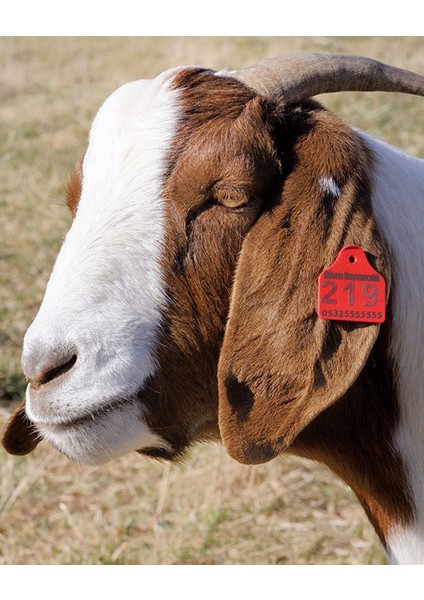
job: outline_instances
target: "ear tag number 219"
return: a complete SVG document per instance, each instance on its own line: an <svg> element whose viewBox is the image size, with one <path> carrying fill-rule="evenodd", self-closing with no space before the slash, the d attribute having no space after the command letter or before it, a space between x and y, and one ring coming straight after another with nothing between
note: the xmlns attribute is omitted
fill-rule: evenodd
<svg viewBox="0 0 424 600"><path fill-rule="evenodd" d="M383 276L373 269L364 252L358 245L348 245L341 250L333 264L322 272L319 277L318 294L318 316L323 319L373 323L382 323L385 319L386 295L386 285Z"/></svg>

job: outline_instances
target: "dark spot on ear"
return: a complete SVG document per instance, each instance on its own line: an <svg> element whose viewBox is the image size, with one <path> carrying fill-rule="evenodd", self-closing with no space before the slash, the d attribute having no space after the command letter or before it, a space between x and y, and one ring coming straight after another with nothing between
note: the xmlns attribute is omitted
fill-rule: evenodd
<svg viewBox="0 0 424 600"><path fill-rule="evenodd" d="M290 229L291 226L292 210L291 208L288 213L284 216L280 223L280 228L283 229Z"/></svg>
<svg viewBox="0 0 424 600"><path fill-rule="evenodd" d="M333 194L329 192L325 192L322 199L321 204L322 209L326 216L328 220L332 220L334 216L334 212L339 196Z"/></svg>
<svg viewBox="0 0 424 600"><path fill-rule="evenodd" d="M324 387L326 382L326 379L322 370L322 365L321 367L320 359L318 359L315 364L314 369L314 387L319 388Z"/></svg>
<svg viewBox="0 0 424 600"><path fill-rule="evenodd" d="M302 320L303 336L305 337L311 334L316 322L317 322L317 314L315 310L314 311L310 313L305 317Z"/></svg>
<svg viewBox="0 0 424 600"><path fill-rule="evenodd" d="M241 422L246 421L249 417L250 412L253 406L254 400L254 396L248 385L246 383L238 381L237 377L232 372L225 378L225 383L228 400L230 404L237 416L237 419Z"/></svg>
<svg viewBox="0 0 424 600"><path fill-rule="evenodd" d="M258 464L266 462L275 458L280 451L277 451L270 442L256 443L253 441L249 442L245 450L245 456L247 459L249 464Z"/></svg>
<svg viewBox="0 0 424 600"><path fill-rule="evenodd" d="M321 223L323 239L328 239L331 229L332 222L334 217L334 213L338 197L328 192L324 192L322 199L318 206L317 213L317 220Z"/></svg>
<svg viewBox="0 0 424 600"><path fill-rule="evenodd" d="M342 341L342 336L338 323L336 327L333 323L330 323L326 333L326 337L325 341L323 345L322 356L323 361L330 361L333 357L339 348Z"/></svg>

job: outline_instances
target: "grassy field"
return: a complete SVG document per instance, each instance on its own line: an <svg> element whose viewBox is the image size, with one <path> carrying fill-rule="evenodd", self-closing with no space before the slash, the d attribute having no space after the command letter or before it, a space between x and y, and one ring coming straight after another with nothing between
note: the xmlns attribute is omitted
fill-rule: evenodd
<svg viewBox="0 0 424 600"><path fill-rule="evenodd" d="M259 467L244 467L231 460L220 446L198 447L182 467L151 462L134 454L99 468L76 466L43 443L30 457L14 458L0 450L0 564L383 564L384 554L352 492L321 466L288 456ZM245 65L279 54L312 50L365 54L424 74L424 41L420 38L0 38L0 427L23 394L25 383L19 367L23 333L35 315L51 268L70 220L65 206L63 188L71 169L85 147L90 122L105 96L125 81L152 76L176 64L201 64L214 68ZM422 133L422 99L397 95L342 94L321 99L347 121L414 154L424 156L424 137Z"/></svg>

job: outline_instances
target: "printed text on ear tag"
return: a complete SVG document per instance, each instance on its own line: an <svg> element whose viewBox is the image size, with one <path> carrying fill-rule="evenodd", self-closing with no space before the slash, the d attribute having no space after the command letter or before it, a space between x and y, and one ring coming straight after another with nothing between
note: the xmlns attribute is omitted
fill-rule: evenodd
<svg viewBox="0 0 424 600"><path fill-rule="evenodd" d="M320 274L318 289L318 316L323 319L373 323L382 323L385 319L386 295L386 285L383 276L373 269L364 252L359 246L351 245L344 247L339 253L335 261Z"/></svg>

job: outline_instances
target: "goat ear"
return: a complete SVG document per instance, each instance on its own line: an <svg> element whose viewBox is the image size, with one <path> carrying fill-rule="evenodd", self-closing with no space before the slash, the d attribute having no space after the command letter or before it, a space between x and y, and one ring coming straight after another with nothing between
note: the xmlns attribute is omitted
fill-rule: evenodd
<svg viewBox="0 0 424 600"><path fill-rule="evenodd" d="M29 454L38 444L40 439L35 428L29 420L25 411L25 402L22 402L18 407L13 415L9 419L3 433L2 444L8 453L16 455L22 455Z"/></svg>
<svg viewBox="0 0 424 600"><path fill-rule="evenodd" d="M318 277L322 270L333 262L342 247L349 244L361 245L374 268L384 276L389 290L390 272L387 257L372 214L370 186L367 174L372 157L359 137L334 117L315 105L298 140L293 135L291 149L285 148L287 167L281 195L273 206L264 211L244 240L236 271L228 320L218 366L219 410L219 425L222 439L230 455L241 463L261 463L271 459L288 447L297 435L322 411L341 397L355 381L365 364L379 331L379 325L321 320L317 314Z"/></svg>

